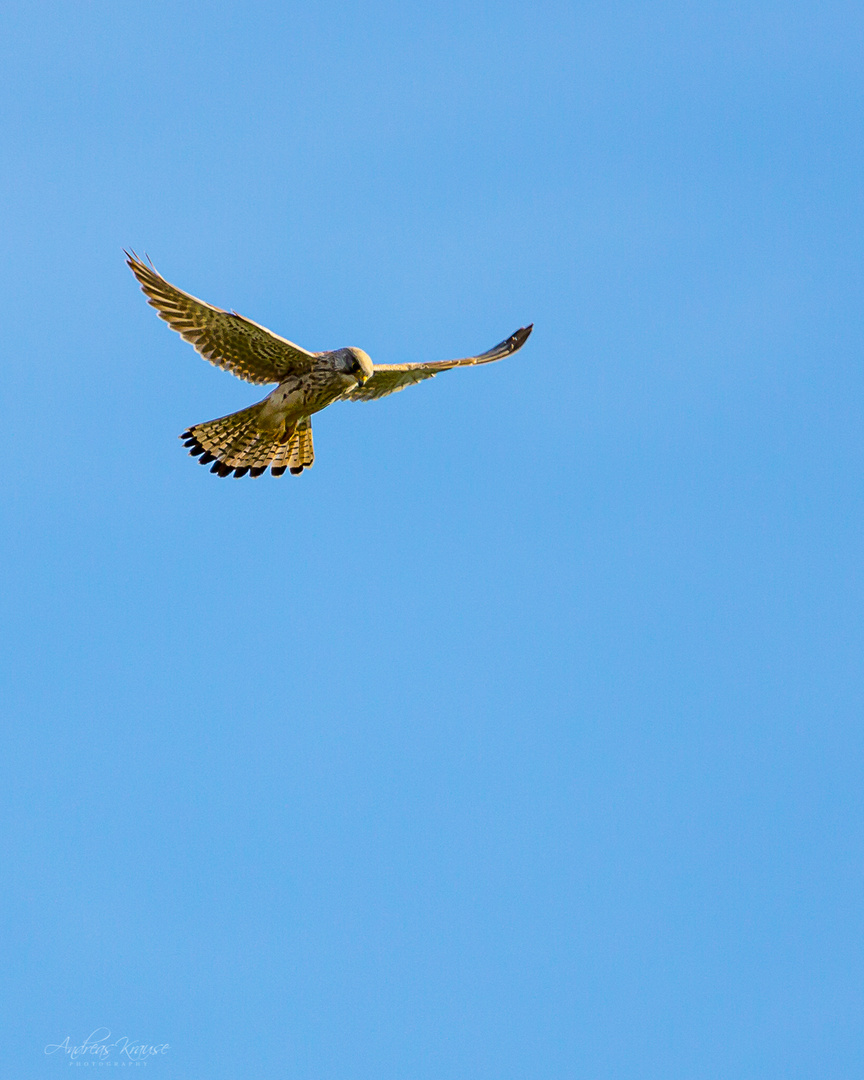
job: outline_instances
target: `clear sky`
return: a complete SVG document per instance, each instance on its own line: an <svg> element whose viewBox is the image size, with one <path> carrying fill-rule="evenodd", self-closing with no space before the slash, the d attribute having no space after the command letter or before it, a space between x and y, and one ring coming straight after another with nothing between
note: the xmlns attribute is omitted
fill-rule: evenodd
<svg viewBox="0 0 864 1080"><path fill-rule="evenodd" d="M4 309L0 676L4 717L2 1071L17 1079L69 1076L66 1051L96 1030L169 1049L147 1066L155 1079L438 1080L845 1078L864 1074L864 683L864 500L862 5L849 2L456 3L7 1L0 16L0 276ZM218 479L186 456L176 436L186 427L254 402L261 392L208 365L154 316L123 261L124 246L148 253L167 280L314 349L360 345L379 363L439 359L484 350L530 320L537 328L522 353L497 365L451 373L372 405L336 405L315 419L316 466L300 478Z"/></svg>

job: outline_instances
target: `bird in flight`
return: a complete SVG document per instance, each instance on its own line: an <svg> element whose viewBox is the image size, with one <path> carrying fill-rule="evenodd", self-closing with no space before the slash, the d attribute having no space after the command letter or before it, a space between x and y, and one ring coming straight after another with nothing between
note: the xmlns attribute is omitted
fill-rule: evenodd
<svg viewBox="0 0 864 1080"><path fill-rule="evenodd" d="M273 475L280 476L287 470L296 475L312 465L314 459L311 416L337 400L370 401L400 390L452 368L494 362L519 350L530 335L533 324L519 329L507 339L481 355L439 362L375 365L364 350L353 347L312 353L238 314L216 308L171 285L133 253L125 252L128 264L158 315L210 362L253 384L279 384L263 401L224 417L192 426L180 436L192 455L221 477L260 476L269 467Z"/></svg>

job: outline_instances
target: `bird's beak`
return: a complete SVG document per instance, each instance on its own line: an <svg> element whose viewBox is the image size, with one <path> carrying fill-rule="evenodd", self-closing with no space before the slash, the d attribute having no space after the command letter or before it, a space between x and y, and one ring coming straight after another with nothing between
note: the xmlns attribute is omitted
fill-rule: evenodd
<svg viewBox="0 0 864 1080"><path fill-rule="evenodd" d="M362 387L365 384L369 377L362 369L356 373L358 385Z"/></svg>

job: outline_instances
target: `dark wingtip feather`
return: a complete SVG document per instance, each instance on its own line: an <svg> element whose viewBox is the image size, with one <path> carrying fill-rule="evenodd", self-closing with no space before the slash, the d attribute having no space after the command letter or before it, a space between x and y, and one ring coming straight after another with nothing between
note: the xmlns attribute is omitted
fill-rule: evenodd
<svg viewBox="0 0 864 1080"><path fill-rule="evenodd" d="M516 351L522 347L530 335L533 329L533 322L515 332L512 336L510 340L512 344L512 351Z"/></svg>
<svg viewBox="0 0 864 1080"><path fill-rule="evenodd" d="M199 460L199 464L203 465L207 465L216 460L214 455L213 455L206 450Z"/></svg>
<svg viewBox="0 0 864 1080"><path fill-rule="evenodd" d="M303 465L296 467L291 467L290 471L292 475L297 475L301 474L304 470L304 466Z"/></svg>
<svg viewBox="0 0 864 1080"><path fill-rule="evenodd" d="M271 474L274 476L282 476L286 470L288 466L275 466L271 468Z"/></svg>
<svg viewBox="0 0 864 1080"><path fill-rule="evenodd" d="M249 467L239 467L234 469L234 477L237 478L241 477L245 475L249 472Z"/></svg>
<svg viewBox="0 0 864 1080"><path fill-rule="evenodd" d="M267 470L267 466L262 466L258 467L251 467L249 473L250 477L256 478L261 476Z"/></svg>

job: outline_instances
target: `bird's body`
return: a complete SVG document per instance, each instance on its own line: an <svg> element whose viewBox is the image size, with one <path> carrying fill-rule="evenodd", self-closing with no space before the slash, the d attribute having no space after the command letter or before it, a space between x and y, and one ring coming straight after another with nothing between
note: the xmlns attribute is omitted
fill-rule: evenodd
<svg viewBox="0 0 864 1080"><path fill-rule="evenodd" d="M291 373L264 399L261 417L276 423L290 422L320 411L335 401L348 395L357 387L358 381L354 368L359 364L359 369L368 378L373 373L373 365L366 353L358 349L343 349L316 355L309 371L304 373Z"/></svg>
<svg viewBox="0 0 864 1080"><path fill-rule="evenodd" d="M492 362L518 350L527 339L533 327L524 327L492 350L474 357L423 364L375 365L363 350L353 347L312 353L241 316L207 304L167 283L154 269L127 252L127 262L156 312L211 362L254 384L277 382L276 388L259 403L219 419L191 426L182 436L192 455L220 476L260 475L269 467L274 475L302 472L314 459L310 416L338 400L374 400L453 367Z"/></svg>

